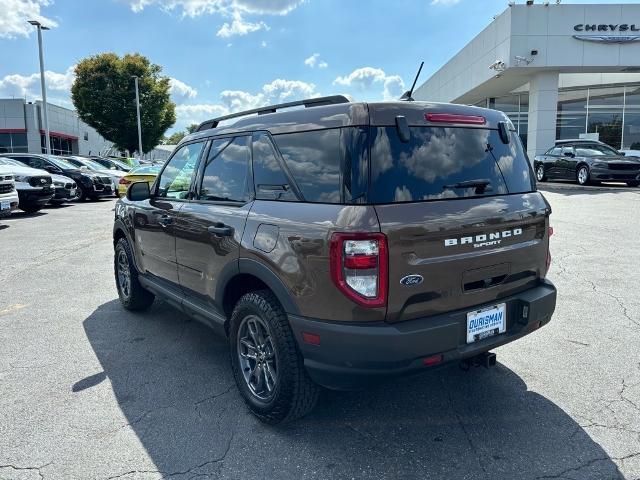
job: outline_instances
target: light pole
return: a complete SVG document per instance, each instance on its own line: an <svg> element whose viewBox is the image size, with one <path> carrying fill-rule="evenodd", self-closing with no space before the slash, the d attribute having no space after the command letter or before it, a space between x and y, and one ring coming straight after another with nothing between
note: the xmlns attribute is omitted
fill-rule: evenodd
<svg viewBox="0 0 640 480"><path fill-rule="evenodd" d="M29 20L28 23L37 27L39 51L40 74L41 78L41 88L42 94L44 123L46 152L47 154L51 154L50 133L48 119L48 113L44 67L43 51L42 36L42 30L48 30L50 29L39 22L35 20Z"/></svg>
<svg viewBox="0 0 640 480"><path fill-rule="evenodd" d="M138 137L139 149L138 154L139 152L139 158L141 158L143 153L142 146L141 124L140 115L139 89L138 81L139 77L134 75L135 87L136 99L137 119Z"/></svg>

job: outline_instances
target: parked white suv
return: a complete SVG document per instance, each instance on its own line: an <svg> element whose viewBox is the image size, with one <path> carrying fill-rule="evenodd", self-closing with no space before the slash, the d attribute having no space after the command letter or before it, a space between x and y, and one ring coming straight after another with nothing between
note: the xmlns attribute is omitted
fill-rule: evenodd
<svg viewBox="0 0 640 480"><path fill-rule="evenodd" d="M10 168L0 165L0 218L7 216L15 209L18 208L19 200L15 185L14 177Z"/></svg>
<svg viewBox="0 0 640 480"><path fill-rule="evenodd" d="M19 208L28 213L34 213L38 211L52 199L55 193L51 176L47 171L31 168L17 161L4 157L0 157L0 164L4 170L9 172L13 175L15 182L15 188L17 191L19 199Z"/></svg>

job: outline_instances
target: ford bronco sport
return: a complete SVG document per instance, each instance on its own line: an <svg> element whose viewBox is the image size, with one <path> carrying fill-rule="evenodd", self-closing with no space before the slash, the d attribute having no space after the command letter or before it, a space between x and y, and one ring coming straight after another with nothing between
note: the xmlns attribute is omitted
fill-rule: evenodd
<svg viewBox="0 0 640 480"><path fill-rule="evenodd" d="M237 386L252 411L263 421L274 423L299 417L312 409L320 386L336 389L357 389L384 378L428 370L440 365L457 362L492 364L496 357L487 352L530 333L549 322L556 304L556 289L545 277L549 266L550 206L536 188L532 170L510 120L501 112L468 106L419 102L354 103L339 95L266 107L206 121L178 145L151 188L147 183L133 183L115 208L114 240L116 285L123 307L135 311L149 307L156 295L228 337L231 363Z"/></svg>

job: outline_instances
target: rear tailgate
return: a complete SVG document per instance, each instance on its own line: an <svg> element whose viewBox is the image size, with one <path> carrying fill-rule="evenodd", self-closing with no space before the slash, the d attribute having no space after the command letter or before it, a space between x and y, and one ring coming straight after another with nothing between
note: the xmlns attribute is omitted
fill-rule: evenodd
<svg viewBox="0 0 640 480"><path fill-rule="evenodd" d="M448 312L498 304L498 300L537 285L545 275L548 249L548 216L551 210L542 195L536 191L531 169L520 140L509 121L501 112L462 106L408 102L402 113L406 122L388 109L371 108L370 148L371 164L369 200L375 207L382 232L387 236L389 248L389 281L387 321L391 323Z"/></svg>
<svg viewBox="0 0 640 480"><path fill-rule="evenodd" d="M548 239L546 234L548 223L548 207L541 194L533 193L448 201L380 205L376 206L382 232L387 235L389 248L389 294L387 322L395 322L462 309L495 301L536 285L545 274ZM420 275L424 280L418 284L402 279L411 275Z"/></svg>

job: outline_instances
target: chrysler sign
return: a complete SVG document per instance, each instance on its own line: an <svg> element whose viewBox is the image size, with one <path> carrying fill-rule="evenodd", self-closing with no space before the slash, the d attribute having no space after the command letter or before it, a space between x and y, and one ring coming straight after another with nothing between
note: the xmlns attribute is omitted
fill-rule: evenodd
<svg viewBox="0 0 640 480"><path fill-rule="evenodd" d="M599 32L594 35L590 35L578 34L572 36L578 40L605 43L626 43L640 40L640 29L634 24L578 24L574 26L574 31L579 32ZM624 34L610 35L600 32L619 32ZM627 34L624 32L639 32L639 34Z"/></svg>

